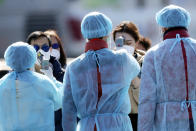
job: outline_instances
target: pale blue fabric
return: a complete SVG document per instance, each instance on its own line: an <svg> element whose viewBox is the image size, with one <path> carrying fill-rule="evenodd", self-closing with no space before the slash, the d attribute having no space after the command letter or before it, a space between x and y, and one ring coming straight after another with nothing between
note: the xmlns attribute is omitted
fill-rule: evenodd
<svg viewBox="0 0 196 131"><path fill-rule="evenodd" d="M63 109L63 129L66 131L93 131L96 122L97 131L132 131L132 126L128 114L130 113L131 109L130 101L128 91L132 79L137 76L140 70L140 66L134 58L126 52L122 50L116 51L112 51L106 48L100 50L94 51L89 51L75 59L71 64L67 66L65 75L64 80L64 86ZM98 100L98 94L97 71L97 65L100 65L99 69L101 74L101 79L102 95L96 109L96 105ZM76 115L81 119L77 125Z"/></svg>
<svg viewBox="0 0 196 131"><path fill-rule="evenodd" d="M169 28L170 27L188 27L190 23L191 19L189 12L184 9L184 8L174 5L170 5L165 7L156 14L156 20L159 25L163 27Z"/></svg>
<svg viewBox="0 0 196 131"><path fill-rule="evenodd" d="M10 67L14 70L3 77L0 81L0 104L1 102L0 111L0 131L54 131L54 111L59 109L62 104L62 100L61 93L52 81L48 77L34 72L26 69L32 67L34 64L36 57L30 57L35 55L29 54L34 52L31 46L24 44L20 44L16 43L11 45L6 51L5 58L6 62L8 62ZM23 58L24 67L21 65L22 59ZM17 59L14 54L21 57ZM30 58L35 59L30 61ZM9 54L12 52L13 54Z"/></svg>
<svg viewBox="0 0 196 131"><path fill-rule="evenodd" d="M33 67L35 62L37 58L37 55L35 49L30 45L26 43L22 42L17 42L9 46L5 52L4 57L7 65L11 67L14 70L18 72L21 72L29 68L32 68Z"/></svg>
<svg viewBox="0 0 196 131"><path fill-rule="evenodd" d="M188 108L186 105L187 104L192 107L193 117L194 123L196 123L196 79L196 52L195 54L196 46L196 40L189 37L187 38L182 38L177 34L175 39L167 39L165 40L148 51L144 59L142 70L140 93L139 99L138 126L138 131L190 131L189 127L189 123ZM184 63L181 45L180 42L181 39L184 43L184 47L185 46L188 65L189 92L189 101L186 101L186 83L185 76Z"/></svg>
<svg viewBox="0 0 196 131"><path fill-rule="evenodd" d="M111 18L109 18L105 15L101 13L97 12L92 12L88 14L87 14L83 19L81 23L81 30L83 37L88 39L93 38L98 38L103 37L109 35L109 34L112 30L112 23L110 19Z"/></svg>

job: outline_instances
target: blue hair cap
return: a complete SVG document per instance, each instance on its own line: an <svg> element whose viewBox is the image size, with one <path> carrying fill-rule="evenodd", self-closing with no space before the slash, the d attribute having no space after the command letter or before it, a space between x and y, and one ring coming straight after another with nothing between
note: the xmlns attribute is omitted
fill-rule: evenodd
<svg viewBox="0 0 196 131"><path fill-rule="evenodd" d="M168 28L173 27L188 27L190 23L191 19L189 12L184 9L184 8L174 5L170 5L165 7L157 13L156 14L156 20L157 22L160 26Z"/></svg>
<svg viewBox="0 0 196 131"><path fill-rule="evenodd" d="M110 19L111 18L109 18L105 15L101 13L97 12L90 12L90 13L86 15L83 19L81 23L81 30L83 37L89 39L94 38L98 38L103 37L109 35L112 30L112 23Z"/></svg>
<svg viewBox="0 0 196 131"><path fill-rule="evenodd" d="M30 45L26 43L22 42L18 42L14 43L7 48L4 55L5 60L7 65L17 72L22 72L28 69L33 67L37 58L36 52L34 48Z"/></svg>

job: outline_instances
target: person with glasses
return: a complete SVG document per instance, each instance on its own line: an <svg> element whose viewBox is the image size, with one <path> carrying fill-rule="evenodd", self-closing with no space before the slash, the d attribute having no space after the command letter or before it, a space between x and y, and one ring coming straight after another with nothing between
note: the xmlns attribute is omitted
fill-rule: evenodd
<svg viewBox="0 0 196 131"><path fill-rule="evenodd" d="M124 21L122 22L114 28L113 33L113 39L116 45L116 50L124 49L131 55L136 59L140 66L142 66L142 64L145 53L144 51L138 50L136 48L138 44L140 37L139 31L136 25L133 23L129 21ZM138 111L139 96L140 78L141 73L139 73L139 74L137 77L133 79L130 85L129 91L129 95L131 103L131 112L129 115L130 118L132 123L133 129L133 131L137 131L137 127Z"/></svg>
<svg viewBox="0 0 196 131"><path fill-rule="evenodd" d="M46 34L49 38L50 36L51 42L51 54L50 61L53 65L54 68L53 73L54 77L61 82L63 82L64 70L66 67L66 56L65 52L63 48L62 42L60 38L55 30L48 30L43 33ZM61 65L62 69L60 69L58 68L59 64ZM58 69L60 70L57 70Z"/></svg>
<svg viewBox="0 0 196 131"><path fill-rule="evenodd" d="M53 42L51 37L40 31L37 31L33 32L28 36L27 41L29 44L33 46L37 53L38 60L36 62L35 67L35 71L46 75L59 87L61 91L61 94L63 89L62 86L63 78L64 74L64 70L61 67L60 61L59 63L58 60L58 56L52 55L52 50L57 49L57 51L59 47L58 46L60 45L54 44L50 44ZM61 121L62 119L62 114L61 107L59 110L55 111L55 130L58 131L62 131Z"/></svg>
<svg viewBox="0 0 196 131"><path fill-rule="evenodd" d="M40 31L35 31L30 34L27 39L27 43L28 43L34 47L37 53L38 60L36 62L35 67L35 71L41 73L43 73L52 79L53 79L53 77L57 80L61 82L63 81L64 71L65 70L61 67L61 63L59 61L58 63L58 58L55 57L57 56L52 56L54 48L58 48L57 45L53 45L52 47L52 42L50 36ZM66 63L62 64L65 65L65 64Z"/></svg>
<svg viewBox="0 0 196 131"><path fill-rule="evenodd" d="M35 71L46 75L49 77L50 77L54 76L52 75L51 64L49 62L50 57L50 53L51 41L48 36L43 33L44 32L38 31L34 31L36 32L33 32L29 35L27 39L27 43L33 46L37 53L37 56L38 58L35 65ZM46 71L47 69L48 71L48 72Z"/></svg>

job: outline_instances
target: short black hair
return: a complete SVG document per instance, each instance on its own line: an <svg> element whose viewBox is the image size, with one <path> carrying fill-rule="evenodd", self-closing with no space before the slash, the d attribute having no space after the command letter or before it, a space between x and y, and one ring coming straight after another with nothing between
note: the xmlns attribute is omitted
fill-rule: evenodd
<svg viewBox="0 0 196 131"><path fill-rule="evenodd" d="M43 32L41 31L34 31L36 32L32 32L27 38L26 42L31 45L31 41L34 40L36 40L42 37L48 38L47 39L49 43L49 46L51 46L51 41L50 37Z"/></svg>

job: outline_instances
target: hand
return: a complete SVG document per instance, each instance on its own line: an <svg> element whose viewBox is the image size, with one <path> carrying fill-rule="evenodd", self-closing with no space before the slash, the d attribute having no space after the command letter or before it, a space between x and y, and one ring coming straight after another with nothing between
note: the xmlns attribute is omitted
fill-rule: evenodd
<svg viewBox="0 0 196 131"><path fill-rule="evenodd" d="M40 60L49 60L50 58L50 51L46 52L40 49L37 53L39 54L40 52L40 56L41 54L43 58Z"/></svg>
<svg viewBox="0 0 196 131"><path fill-rule="evenodd" d="M53 78L53 71L51 67L49 66L48 70L44 69L40 69L40 70L43 74L47 76L52 80Z"/></svg>

